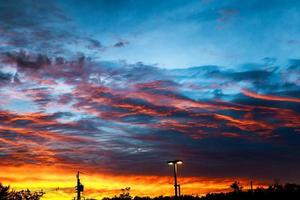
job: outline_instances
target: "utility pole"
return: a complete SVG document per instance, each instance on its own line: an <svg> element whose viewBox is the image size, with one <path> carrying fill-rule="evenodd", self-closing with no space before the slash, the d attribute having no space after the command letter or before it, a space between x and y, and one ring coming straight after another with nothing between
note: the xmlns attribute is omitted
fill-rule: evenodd
<svg viewBox="0 0 300 200"><path fill-rule="evenodd" d="M178 185L178 195L180 198L181 194L181 188L179 183Z"/></svg>
<svg viewBox="0 0 300 200"><path fill-rule="evenodd" d="M78 171L76 176L77 180L76 193L77 191L77 200L81 200L81 192L83 192L84 188L85 187L81 184L80 179L79 175L80 177L80 172Z"/></svg>

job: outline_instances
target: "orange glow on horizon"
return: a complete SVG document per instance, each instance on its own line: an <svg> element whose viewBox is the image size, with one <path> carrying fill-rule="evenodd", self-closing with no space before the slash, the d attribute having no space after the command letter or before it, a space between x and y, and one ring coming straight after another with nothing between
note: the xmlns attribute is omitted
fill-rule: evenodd
<svg viewBox="0 0 300 200"><path fill-rule="evenodd" d="M33 191L37 191L42 190L46 193L43 199L51 200L70 199L75 196L74 187L76 183L76 170L63 169L53 166L37 166L28 165L20 167L10 166L4 166L0 167L0 181L5 185L10 185L13 189L18 190L29 188ZM83 196L91 198L101 199L104 197L111 197L121 193L120 188L131 187L131 196L148 196L152 197L162 195L173 195L173 176L127 175L123 175L103 174L91 172L84 172L80 178L85 188ZM179 177L178 179L182 187L182 194L197 195L203 195L209 192L213 192L230 191L229 186L235 179L219 178L195 177ZM238 179L247 189L250 181L245 179ZM256 181L256 186L264 186L266 184Z"/></svg>

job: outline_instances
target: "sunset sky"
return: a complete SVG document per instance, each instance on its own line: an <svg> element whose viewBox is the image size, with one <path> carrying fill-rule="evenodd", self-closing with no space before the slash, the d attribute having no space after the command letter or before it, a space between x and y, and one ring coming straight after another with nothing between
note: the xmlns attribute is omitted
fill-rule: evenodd
<svg viewBox="0 0 300 200"><path fill-rule="evenodd" d="M29 188L33 190L44 189L49 200L70 199L75 196L76 172L81 171L82 182L85 186L84 196L99 198L119 194L121 188L130 187L132 195L154 196L163 195L173 195L173 182L172 169L165 161L181 158L184 162L179 168L179 180L183 194L201 195L210 192L226 191L234 180L238 180L247 188L252 180L255 186L263 186L276 180L300 183L300 1L294 0L136 0L56 0L50 1L28 0L0 0L0 182L15 189Z"/></svg>

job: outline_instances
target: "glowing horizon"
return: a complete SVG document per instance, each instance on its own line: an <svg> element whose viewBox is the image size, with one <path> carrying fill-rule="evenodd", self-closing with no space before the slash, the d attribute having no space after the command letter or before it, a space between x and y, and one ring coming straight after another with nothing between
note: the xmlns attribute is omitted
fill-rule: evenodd
<svg viewBox="0 0 300 200"><path fill-rule="evenodd" d="M76 170L68 169L63 169L55 167L42 167L32 166L28 166L3 168L1 167L0 178L6 182L10 182L11 188L16 190L29 189L33 191L39 191L43 190L45 193L43 199L70 199L75 196L76 174ZM101 199L104 197L112 197L121 193L121 189L127 187L131 188L130 192L132 196L146 196L153 197L162 195L167 196L173 196L173 176L152 176L134 175L128 176L119 174L115 175L111 174L87 173L83 172L80 176L81 181L85 188L83 195L85 197ZM249 180L242 178L229 178L225 179L221 178L197 177L179 177L178 179L182 187L182 195L197 195L201 196L211 192L219 192L230 191L230 184L237 180L243 185L245 189L250 189L250 184ZM272 182L266 182L259 180L252 180L254 184L254 187L263 187ZM7 175L7 173L14 173L14 175ZM2 178L6 176L6 180ZM173 172L170 169L170 174Z"/></svg>

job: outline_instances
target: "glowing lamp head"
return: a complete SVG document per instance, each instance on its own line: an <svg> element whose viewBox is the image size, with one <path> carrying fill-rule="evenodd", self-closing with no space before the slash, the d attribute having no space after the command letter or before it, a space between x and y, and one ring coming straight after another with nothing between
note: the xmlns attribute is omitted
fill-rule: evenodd
<svg viewBox="0 0 300 200"><path fill-rule="evenodd" d="M171 161L166 162L169 164L167 165L174 165L174 163L175 162Z"/></svg>
<svg viewBox="0 0 300 200"><path fill-rule="evenodd" d="M176 164L183 164L183 161L182 160L178 160L177 159Z"/></svg>
<svg viewBox="0 0 300 200"><path fill-rule="evenodd" d="M168 165L175 165L179 164L179 165L183 164L183 161L181 160L175 160L173 161L168 161L168 163L167 161Z"/></svg>

